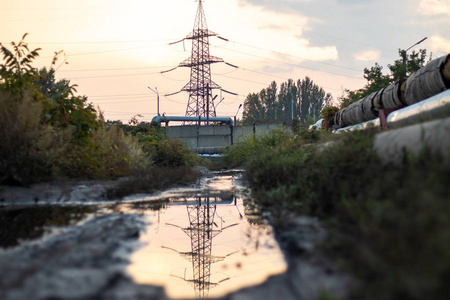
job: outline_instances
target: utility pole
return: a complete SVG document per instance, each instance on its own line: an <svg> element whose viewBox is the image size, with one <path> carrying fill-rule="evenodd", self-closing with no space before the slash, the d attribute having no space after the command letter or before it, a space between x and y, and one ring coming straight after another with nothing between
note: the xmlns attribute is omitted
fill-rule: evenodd
<svg viewBox="0 0 450 300"><path fill-rule="evenodd" d="M210 93L209 84L207 84L206 89L206 94L207 92L206 99L207 107L206 111L207 125L209 125L209 119L210 113L209 115L210 107L210 99L209 101L210 97Z"/></svg>
<svg viewBox="0 0 450 300"><path fill-rule="evenodd" d="M406 69L407 55L407 51L414 47L414 46L418 45L427 39L427 37L424 38L418 42L408 48L409 49L403 50L403 64L405 71L405 77L406 75Z"/></svg>
<svg viewBox="0 0 450 300"><path fill-rule="evenodd" d="M152 88L148 87L148 89L149 89L155 93L157 94L157 116L160 116L159 107L159 93L157 88L156 86L154 91Z"/></svg>
<svg viewBox="0 0 450 300"><path fill-rule="evenodd" d="M236 121L237 115L238 114L240 109L242 106L242 104L240 104L236 113L234 117L234 125L236 125Z"/></svg>

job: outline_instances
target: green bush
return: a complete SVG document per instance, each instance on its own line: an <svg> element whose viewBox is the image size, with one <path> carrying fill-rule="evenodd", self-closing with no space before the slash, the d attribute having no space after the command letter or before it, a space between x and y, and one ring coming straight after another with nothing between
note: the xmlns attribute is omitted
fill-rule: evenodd
<svg viewBox="0 0 450 300"><path fill-rule="evenodd" d="M196 165L199 161L199 157L188 149L180 140L168 140L166 139L158 144L156 147L156 155L154 158L154 163L159 166L169 167L192 166Z"/></svg>
<svg viewBox="0 0 450 300"><path fill-rule="evenodd" d="M249 160L254 159L261 159L255 154L264 153L278 147L283 148L292 146L293 143L297 144L295 147L299 145L299 141L291 131L283 129L278 129L266 134L262 134L256 137L250 137L243 141L238 143L227 149L223 158L224 164L230 167L244 167L248 165Z"/></svg>
<svg viewBox="0 0 450 300"><path fill-rule="evenodd" d="M116 178L128 175L147 167L149 163L136 139L125 135L122 130L117 127L113 127L109 129L101 128L95 131L88 144L78 144L71 148L61 162L62 175L65 175L71 178L82 178L101 179Z"/></svg>
<svg viewBox="0 0 450 300"><path fill-rule="evenodd" d="M55 69L46 69L36 70L32 65L40 49L30 50L24 41L25 35L19 43L11 43L13 51L0 44L0 51L3 55L4 63L0 65L0 158L0 183L30 184L36 182L58 178L114 178L127 175L148 166L151 162L142 150L135 137L127 136L117 127L105 129L102 125L103 121L91 104L87 103L87 97L75 95L76 87L67 80L55 80Z"/></svg>
<svg viewBox="0 0 450 300"><path fill-rule="evenodd" d="M176 168L174 167L201 165L201 159L179 140L170 140L165 136L165 132L163 127L156 123L137 122L136 120L132 120L128 126L121 123L115 124L124 130L123 131L129 135L136 137L146 156L152 163L158 166ZM112 122L107 122L108 127L112 125Z"/></svg>

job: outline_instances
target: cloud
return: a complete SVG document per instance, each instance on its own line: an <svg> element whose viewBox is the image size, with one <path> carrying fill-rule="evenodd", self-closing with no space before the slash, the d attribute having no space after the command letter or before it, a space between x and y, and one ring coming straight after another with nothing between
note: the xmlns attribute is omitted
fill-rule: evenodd
<svg viewBox="0 0 450 300"><path fill-rule="evenodd" d="M325 60L335 60L339 57L336 48L330 43L322 45L311 45L310 41L302 35L311 21L309 17L301 14L294 10L289 11L285 10L281 11L274 9L269 9L272 1L264 1L258 4L236 0L235 5L231 10L235 13L232 14L233 22L226 25L226 30L221 30L221 34L243 45L250 45L255 47L250 48L255 57L267 57L274 60L297 64L304 60L324 61ZM226 35L226 31L233 32L232 37ZM223 10L219 10L218 15L223 14ZM243 52L242 48L232 48ZM211 23L216 21L216 16ZM299 2L293 1L283 0L289 2ZM246 52L250 49L244 49ZM225 20L228 18L221 18Z"/></svg>
<svg viewBox="0 0 450 300"><path fill-rule="evenodd" d="M447 2L447 0L421 0L419 6L418 10L420 14L427 15L427 16L440 15L450 15L450 3Z"/></svg>
<svg viewBox="0 0 450 300"><path fill-rule="evenodd" d="M445 53L445 54L450 53L450 40L448 39L446 39L441 36L437 35L433 35L430 39L431 41L431 50L438 53L438 55Z"/></svg>
<svg viewBox="0 0 450 300"><path fill-rule="evenodd" d="M381 55L381 52L378 50L369 50L360 52L354 54L354 58L359 61L365 61L363 62L371 61L375 61L379 59Z"/></svg>

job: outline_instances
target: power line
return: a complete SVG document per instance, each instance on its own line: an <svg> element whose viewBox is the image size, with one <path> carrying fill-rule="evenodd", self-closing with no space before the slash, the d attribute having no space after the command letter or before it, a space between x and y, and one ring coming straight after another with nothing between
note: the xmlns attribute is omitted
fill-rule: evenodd
<svg viewBox="0 0 450 300"><path fill-rule="evenodd" d="M114 102L110 102L98 103L101 104L116 104L131 103L137 103L148 102L148 100L142 100L140 101L128 101Z"/></svg>
<svg viewBox="0 0 450 300"><path fill-rule="evenodd" d="M125 51L129 51L141 49L146 49L156 47L166 46L166 44L161 44L159 45L155 45L139 47L127 48L118 49L108 50L99 51L87 52L81 53L67 54L67 57L75 56L79 56L97 54L101 54L108 53ZM55 56L47 56L45 57L39 57L42 58L52 58Z"/></svg>
<svg viewBox="0 0 450 300"><path fill-rule="evenodd" d="M140 47L126 48L110 50L99 51L89 52L82 53L68 54L68 56L78 56L83 55L100 54L114 52L128 51L141 49L145 49L155 47L165 46L165 44L163 45L156 45Z"/></svg>
<svg viewBox="0 0 450 300"><path fill-rule="evenodd" d="M110 97L127 96L142 96L155 97L152 94L148 93L143 93L139 94L123 94L107 95L100 95L90 96L93 97Z"/></svg>
<svg viewBox="0 0 450 300"><path fill-rule="evenodd" d="M135 43L139 43L160 42L165 42L173 40L174 39L156 39L154 40L138 40L118 41L86 41L70 42L66 41L54 42L29 42L28 44L32 45L35 44L45 44L52 45L57 44L55 45L62 44L108 44Z"/></svg>
<svg viewBox="0 0 450 300"><path fill-rule="evenodd" d="M138 76L151 75L158 74L161 72L154 72L150 73L142 73L128 74L112 75L94 76L83 76L69 78L72 80L79 79L90 79L103 78L122 77L134 76Z"/></svg>
<svg viewBox="0 0 450 300"><path fill-rule="evenodd" d="M372 45L367 44L363 43L357 42L350 40L338 37L331 35L321 33L309 30L306 31L314 34L323 36L329 38L331 38L359 45L364 46L370 47L376 49L384 50L386 51L397 52L397 50L390 49Z"/></svg>
<svg viewBox="0 0 450 300"><path fill-rule="evenodd" d="M240 69L250 72L261 74L266 76L270 76L275 77L286 80L287 81L293 78L288 78L275 75L263 72L250 70L243 68ZM339 91L341 91L341 89L337 89L329 87L322 86L324 87L321 88L334 90ZM230 75L229 77L231 77Z"/></svg>
<svg viewBox="0 0 450 300"><path fill-rule="evenodd" d="M254 56L275 62L289 65L293 66L327 73L335 75L347 77L361 79L358 77L336 73L331 72L309 67L302 66L298 64L290 63L272 59L252 53L227 48L223 46L215 46L218 48L246 55ZM324 65L360 72L360 70L348 67L313 60L281 52L271 50L234 41L228 41L230 42L239 45L265 51L279 54L285 56L293 57ZM116 52L125 51L129 51L148 48L165 46L168 44L162 44L158 45L154 45L139 47L117 49L98 51L79 53L69 54L66 56L77 56L99 54ZM141 41L104 41L100 42L66 42L75 44L80 43L100 43L98 44L107 43L128 43L143 42ZM92 69L88 71L114 70L141 69L145 68L119 68L117 69ZM57 44L57 42L46 42L49 44ZM70 70L76 72L84 70ZM160 41L166 41L165 39L163 40L157 40ZM52 58L50 57L41 57L44 58ZM37 43L29 43L32 44L39 44ZM151 67L154 68L159 68L157 67Z"/></svg>
<svg viewBox="0 0 450 300"><path fill-rule="evenodd" d="M160 66L156 67L138 67L122 68L96 69L80 69L58 70L58 72L90 72L109 71L113 71L132 70L151 69L159 69L167 67L165 66L158 67Z"/></svg>
<svg viewBox="0 0 450 300"><path fill-rule="evenodd" d="M253 53L248 53L236 50L229 49L223 47L222 49L247 55L249 56L262 58L272 62L281 63L283 64L292 66L303 69L307 69L324 73L351 78L360 79L362 78L360 77L359 77L348 75L337 73L327 71L309 67L307 67L297 64L285 62L278 60L276 60L269 58L257 55Z"/></svg>
<svg viewBox="0 0 450 300"><path fill-rule="evenodd" d="M93 99L89 98L89 101L92 101L103 104L127 103L140 102L145 101L154 100L154 98L144 97L129 97L125 98L118 98L100 99ZM147 100L133 101L128 101L131 99L145 99ZM127 101L115 102L108 102L111 101L115 101L118 100L125 100Z"/></svg>
<svg viewBox="0 0 450 300"><path fill-rule="evenodd" d="M2 8L3 11L11 10L12 11L27 11L46 10L44 11L53 10L82 10L101 9L106 9L110 7L111 6L104 6L90 7L86 7L82 6L84 7L45 7L25 8Z"/></svg>
<svg viewBox="0 0 450 300"><path fill-rule="evenodd" d="M316 63L334 67L339 68L360 72L361 70L333 64L319 61L314 60L298 56L285 53L277 51L275 51L263 48L250 45L238 42L233 41L229 41L232 43L248 47L256 49L279 54L286 56L294 57Z"/></svg>

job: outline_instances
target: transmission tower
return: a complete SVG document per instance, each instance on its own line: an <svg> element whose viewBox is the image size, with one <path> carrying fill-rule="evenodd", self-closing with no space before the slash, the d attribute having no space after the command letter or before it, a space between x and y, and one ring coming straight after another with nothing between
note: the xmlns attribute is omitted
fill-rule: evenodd
<svg viewBox="0 0 450 300"><path fill-rule="evenodd" d="M190 67L190 80L181 90L189 93L189 97L185 117L216 117L216 109L212 95L212 89L220 89L225 92L235 95L237 94L223 90L219 85L212 81L211 76L211 64L215 63L224 62L222 58L211 56L209 49L209 37L217 37L223 40L228 41L228 40L219 36L215 33L208 30L202 0L198 0L198 6L193 31L182 40L169 44L172 45L187 40L192 40L192 45L191 56L179 64L178 67ZM163 73L177 69L176 68L162 72ZM228 65L237 68L236 66L226 63ZM166 95L167 97L176 93Z"/></svg>

